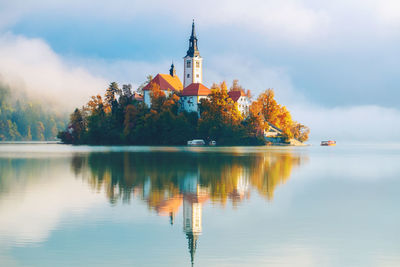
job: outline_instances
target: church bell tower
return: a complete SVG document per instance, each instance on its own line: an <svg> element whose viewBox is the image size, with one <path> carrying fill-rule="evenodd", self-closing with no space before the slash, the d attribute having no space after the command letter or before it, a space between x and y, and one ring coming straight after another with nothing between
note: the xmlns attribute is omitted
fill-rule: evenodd
<svg viewBox="0 0 400 267"><path fill-rule="evenodd" d="M193 83L202 83L202 58L200 55L197 45L197 39L195 31L194 19L192 25L192 30L191 35L189 41L189 48L185 57L184 58L184 79L183 77L184 84L184 88Z"/></svg>

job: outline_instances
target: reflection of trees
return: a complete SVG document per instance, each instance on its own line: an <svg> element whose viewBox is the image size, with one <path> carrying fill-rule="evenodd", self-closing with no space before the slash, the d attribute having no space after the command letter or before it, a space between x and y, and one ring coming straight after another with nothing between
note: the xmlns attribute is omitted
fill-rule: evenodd
<svg viewBox="0 0 400 267"><path fill-rule="evenodd" d="M210 157L206 159L206 164L199 165L201 180L204 184L210 187L211 198L224 204L229 196L234 201L240 199L238 190L240 184L244 186L248 184L269 200L272 200L274 191L278 185L284 183L290 176L293 167L300 164L300 156L292 154L288 152L284 153L268 152L270 153L254 154L239 157L231 156L221 158L217 157Z"/></svg>
<svg viewBox="0 0 400 267"><path fill-rule="evenodd" d="M254 188L260 194L271 200L277 186L283 183L290 177L293 167L300 165L303 159L301 155L284 152L269 151L271 152L235 155L224 153L173 153L157 152L135 153L124 152L118 153L94 153L87 155L79 155L73 158L72 167L76 174L82 174L92 187L97 190L104 188L112 204L118 200L129 201L132 196L137 195L147 202L149 207L160 212L168 213L180 206L185 189L183 185L186 180L195 179L199 186L206 189L212 201L224 204L229 198L234 204L249 195L249 189Z"/></svg>
<svg viewBox="0 0 400 267"><path fill-rule="evenodd" d="M27 157L23 158L13 157L6 158L0 157L0 194L5 192L9 192L12 188L17 187L22 187L31 182L37 180L37 178L42 176L44 171L49 169L54 168L53 164L61 164L64 162L63 159L53 159L45 157L41 158L40 157L34 158Z"/></svg>
<svg viewBox="0 0 400 267"><path fill-rule="evenodd" d="M210 199L214 202L224 204L230 199L234 205L249 196L251 187L270 201L273 197L274 191L278 185L283 183L290 177L293 167L301 164L303 158L299 155L288 152L269 151L262 153L239 154L229 153L148 152L134 153L125 152L117 153L95 153L73 157L71 166L76 174L82 175L96 191L104 188L110 201L114 203L119 200L128 201L134 196L138 196L147 202L149 208L154 210L159 214L169 215L172 225L174 221L174 216L182 205L183 230L186 236L192 265L194 265L196 250L199 238L202 232L202 207L204 202Z"/></svg>

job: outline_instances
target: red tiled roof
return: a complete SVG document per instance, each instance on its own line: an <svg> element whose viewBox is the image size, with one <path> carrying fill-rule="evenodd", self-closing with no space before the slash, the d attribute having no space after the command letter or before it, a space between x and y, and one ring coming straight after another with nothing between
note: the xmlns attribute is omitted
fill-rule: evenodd
<svg viewBox="0 0 400 267"><path fill-rule="evenodd" d="M157 74L150 83L149 83L143 88L144 92L146 90L150 90L153 83L154 83L160 86L160 90L162 90L181 91L183 88L183 86L178 76L174 75L175 76L172 76L168 74Z"/></svg>
<svg viewBox="0 0 400 267"><path fill-rule="evenodd" d="M182 203L182 195L179 194L179 195L162 201L156 205L155 209L159 215L167 215L171 212L176 213L178 212L180 207Z"/></svg>
<svg viewBox="0 0 400 267"><path fill-rule="evenodd" d="M241 91L232 91L228 92L229 97L235 102L239 101L238 100L241 96L245 96L245 93Z"/></svg>
<svg viewBox="0 0 400 267"><path fill-rule="evenodd" d="M211 90L202 84L200 83L193 83L191 84L182 90L181 96L209 96L207 95L211 94Z"/></svg>

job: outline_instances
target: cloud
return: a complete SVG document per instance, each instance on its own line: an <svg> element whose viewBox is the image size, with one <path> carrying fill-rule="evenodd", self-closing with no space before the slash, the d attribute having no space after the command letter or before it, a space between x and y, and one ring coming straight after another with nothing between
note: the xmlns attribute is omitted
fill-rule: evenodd
<svg viewBox="0 0 400 267"><path fill-rule="evenodd" d="M376 3L377 6L376 11L376 16L378 20L386 25L399 26L400 26L400 2L395 0L381 0Z"/></svg>
<svg viewBox="0 0 400 267"><path fill-rule="evenodd" d="M347 42L349 37L363 35L378 34L387 27L400 26L400 4L395 0L340 0L334 1L296 0L277 1L273 0L227 0L215 1L211 0L193 1L171 0L166 4L158 0L138 1L116 0L111 2L104 0L90 0L86 1L72 0L53 1L49 0L15 0L0 2L0 14L2 18L0 25L0 29L8 29L25 17L33 16L54 17L63 17L67 19L93 19L107 22L116 21L127 23L134 21L139 22L147 20L151 17L152 21L160 19L164 21L179 22L186 25L194 18L207 28L224 27L241 31L247 31L267 37L268 41L279 41L290 45L303 44L314 47L339 42ZM392 31L389 34L399 36L398 32Z"/></svg>
<svg viewBox="0 0 400 267"><path fill-rule="evenodd" d="M282 1L266 0L234 1L230 0L214 1L210 0L198 1L191 3L187 1L172 0L165 4L157 0L141 1L135 1L117 0L112 2L108 1L79 1L73 0L56 2L47 0L29 1L16 0L0 4L3 10L0 14L3 18L0 29L9 27L25 16L36 14L58 14L62 16L85 17L107 20L128 21L148 17L149 15L182 22L186 24L194 17L208 27L213 27L217 24L249 29L276 38L280 38L284 40L298 41L302 42L325 32L324 28L329 24L329 18L325 12L306 5L303 1L293 0Z"/></svg>
<svg viewBox="0 0 400 267"><path fill-rule="evenodd" d="M279 39L287 41L303 42L307 42L324 33L330 22L329 16L324 11L315 9L307 5L302 1L291 0L285 1L262 0L242 1L233 1L229 0L219 1L206 0L208 1L202 1L201 5L197 6L190 13L187 9L180 18L187 22L192 16L201 21L202 25L213 27L217 24L221 26L225 25L229 27L244 28L253 32L263 34L274 39ZM181 4L178 0L177 6Z"/></svg>
<svg viewBox="0 0 400 267"><path fill-rule="evenodd" d="M119 85L126 84L132 84L134 90L135 89L144 82L149 74L154 76L158 73L169 73L171 61L164 61L166 60L152 62L123 60L111 60L95 59L91 58L87 59L79 58L74 58L71 62L72 66L77 64L88 70L90 73L94 73L98 76L103 78L110 82L115 80ZM178 63L174 63L177 73L181 78L181 70L184 66ZM104 85L101 89L103 94L104 89Z"/></svg>
<svg viewBox="0 0 400 267"><path fill-rule="evenodd" d="M310 127L311 131L311 141L317 141L331 139L340 141L359 142L381 142L386 143L398 141L400 134L400 112L398 109L375 106L366 106L362 105L358 106L328 108L312 105L298 105L291 108L292 114L294 114L295 119Z"/></svg>
<svg viewBox="0 0 400 267"><path fill-rule="evenodd" d="M83 68L78 66L70 66L43 41L39 39L31 39L21 36L17 36L10 34L5 34L0 37L0 76L0 80L14 90L19 89L27 93L28 97L55 102L63 107L71 109L86 102L89 96L102 92L102 88L106 87L109 82L99 76L93 75Z"/></svg>
<svg viewBox="0 0 400 267"><path fill-rule="evenodd" d="M296 89L286 68L282 66L270 65L264 63L244 56L223 54L224 55L215 55L205 59L204 68L204 75L206 84L210 86L212 83L217 82L226 81L229 87L234 79L238 79L240 84L246 89L250 89L255 99L259 93L260 93L269 88L274 89L278 100L286 105L291 103L306 102L305 98Z"/></svg>

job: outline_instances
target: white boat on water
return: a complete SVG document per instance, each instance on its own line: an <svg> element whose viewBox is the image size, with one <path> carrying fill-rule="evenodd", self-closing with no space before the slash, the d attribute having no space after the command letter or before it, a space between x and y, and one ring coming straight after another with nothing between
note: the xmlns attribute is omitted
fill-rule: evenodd
<svg viewBox="0 0 400 267"><path fill-rule="evenodd" d="M336 141L330 140L328 141L321 141L321 146L335 146L336 145Z"/></svg>
<svg viewBox="0 0 400 267"><path fill-rule="evenodd" d="M190 141L189 142L188 140L187 145L192 146L202 146L206 144L204 140L200 139L195 139Z"/></svg>

